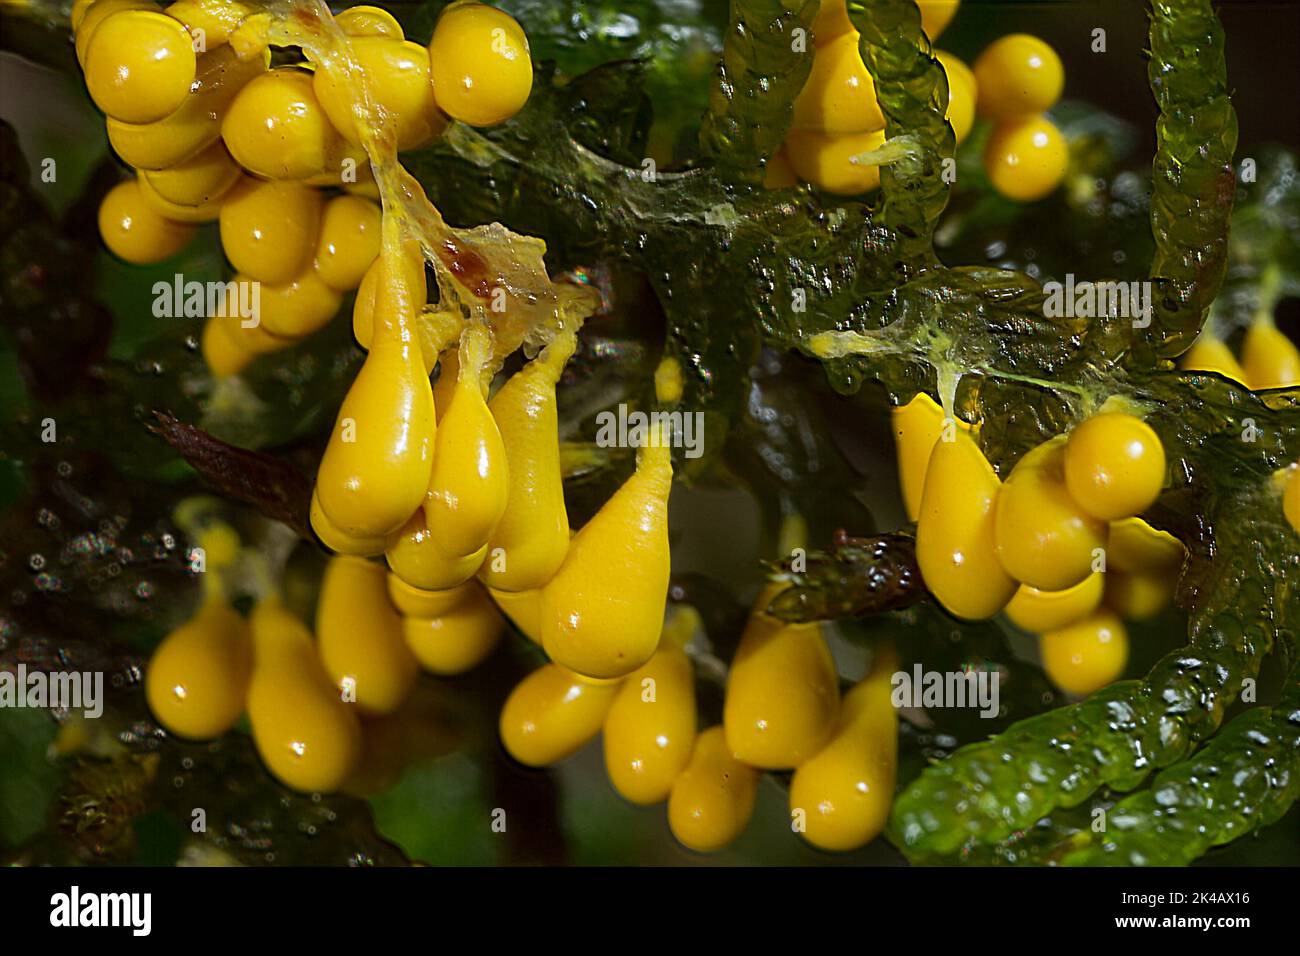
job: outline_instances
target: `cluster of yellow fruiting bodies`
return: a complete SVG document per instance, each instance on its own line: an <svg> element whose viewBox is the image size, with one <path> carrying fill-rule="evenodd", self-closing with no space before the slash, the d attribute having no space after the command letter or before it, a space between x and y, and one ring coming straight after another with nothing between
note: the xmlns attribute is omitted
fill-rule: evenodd
<svg viewBox="0 0 1300 956"><path fill-rule="evenodd" d="M1035 37L1016 33L995 41L977 59L974 70L948 51L933 52L944 69L948 85L947 117L959 145L970 135L977 113L995 124L984 154L984 164L992 186L1003 195L1022 202L1043 198L1060 183L1069 161L1064 137L1044 115L1059 97L1065 80L1061 62L1050 46ZM795 103L790 131L781 149L769 160L764 183L771 189L790 186L800 179L834 195L858 195L879 187L879 166L868 157L885 144L885 119L878 104L874 83L860 56L860 37L850 22L844 0L824 0L812 29L815 46L811 71ZM923 30L933 43L956 14L960 0L922 0L919 5Z"/></svg>
<svg viewBox="0 0 1300 956"><path fill-rule="evenodd" d="M1185 553L1180 542L1136 517L1156 500L1165 482L1166 462L1161 440L1145 422L1129 412L1103 409L1064 435L1054 437L1023 455L1003 482L983 455L967 424L947 417L940 406L923 393L893 412L902 490L908 517L917 522L917 561L930 593L951 613L963 619L985 619L1004 611L1017 626L1041 635L1040 652L1049 677L1064 691L1084 695L1119 677L1127 660L1127 637L1122 618L1141 619L1154 615L1168 602Z"/></svg>
<svg viewBox="0 0 1300 956"><path fill-rule="evenodd" d="M395 150L413 150L434 141L451 118L475 125L499 123L519 110L532 87L526 36L509 15L479 3L460 3L446 9L427 48L407 40L392 14L376 7L351 7L333 21L348 39L346 61L272 67L260 13L238 0L179 0L165 9L147 0L77 0L71 18L90 96L107 117L108 137L115 151L137 174L106 194L98 219L105 246L125 261L141 265L167 259L186 247L200 223L219 221L223 249L236 274L217 313L210 316L202 337L203 355L216 376L235 375L258 355L283 349L324 326L338 311L345 293L355 290L379 253L381 215L365 143L369 137L385 136ZM235 300L240 284L259 283L258 315L252 319Z"/></svg>
<svg viewBox="0 0 1300 956"><path fill-rule="evenodd" d="M1242 342L1241 361L1236 358L1227 344L1208 329L1203 331L1192 346L1180 359L1180 367L1189 371L1216 372L1253 390L1295 387L1300 384L1300 349L1277 327L1270 315L1265 314L1255 319L1248 328Z"/></svg>

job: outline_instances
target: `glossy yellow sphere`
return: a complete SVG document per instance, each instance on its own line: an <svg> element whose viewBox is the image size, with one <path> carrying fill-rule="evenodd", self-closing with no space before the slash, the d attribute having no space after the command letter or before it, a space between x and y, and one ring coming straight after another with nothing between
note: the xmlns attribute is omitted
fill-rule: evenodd
<svg viewBox="0 0 1300 956"><path fill-rule="evenodd" d="M1012 470L998 497L994 523L998 558L1003 568L1016 580L1041 590L1062 591L1083 581L1093 572L1107 540L1108 528L1106 522L1087 513L1067 490L1064 472L1065 436L1057 436L1025 454Z"/></svg>
<svg viewBox="0 0 1300 956"><path fill-rule="evenodd" d="M480 3L463 2L450 5L439 18L429 45L433 86L438 106L451 117L473 126L488 126L503 122L516 114L528 99L532 84L532 64L526 35L517 22L505 12Z"/></svg>
<svg viewBox="0 0 1300 956"><path fill-rule="evenodd" d="M1024 118L1045 112L1058 101L1064 86L1064 69L1059 57L1049 44L1029 34L1008 34L992 42L975 61L974 69L979 95L978 107L980 115L998 121Z"/></svg>
<svg viewBox="0 0 1300 956"><path fill-rule="evenodd" d="M1289 388L1300 384L1300 349L1268 318L1256 319L1248 329L1242 343L1242 363L1245 373L1245 383L1253 390L1273 388Z"/></svg>
<svg viewBox="0 0 1300 956"><path fill-rule="evenodd" d="M75 51L79 62L84 69L91 39L99 26L113 14L127 10L157 12L157 6L148 0L97 0L85 7L78 13L74 8L75 24Z"/></svg>
<svg viewBox="0 0 1300 956"><path fill-rule="evenodd" d="M352 37L387 37L400 40L404 38L404 32L399 22L386 9L369 5L359 5L341 11L335 15L335 21L345 34Z"/></svg>
<svg viewBox="0 0 1300 956"><path fill-rule="evenodd" d="M330 123L313 90L313 74L291 67L273 69L257 77L243 87L233 100L222 122L222 136L233 158L248 171L264 179L302 180L333 170L343 154L343 140Z"/></svg>
<svg viewBox="0 0 1300 956"><path fill-rule="evenodd" d="M697 736L687 765L673 782L668 803L668 816L671 832L682 845L698 852L714 852L730 844L745 830L753 813L760 775L757 770L735 759L729 750L722 726L713 726Z"/></svg>
<svg viewBox="0 0 1300 956"><path fill-rule="evenodd" d="M1141 621L1153 618L1172 602L1175 590L1177 577L1161 572L1133 572L1111 571L1106 574L1105 602L1107 607L1126 620Z"/></svg>
<svg viewBox="0 0 1300 956"><path fill-rule="evenodd" d="M978 86L974 74L966 64L954 55L945 51L935 51L935 56L943 67L948 80L949 90L949 99L946 115L954 131L956 143L961 144L967 137L974 124Z"/></svg>
<svg viewBox="0 0 1300 956"><path fill-rule="evenodd" d="M464 595L462 599L440 614L429 616L407 616L402 623L405 641L423 669L429 673L441 676L454 676L469 671L485 660L498 643L504 627L504 621L483 588L474 582L463 586Z"/></svg>
<svg viewBox="0 0 1300 956"><path fill-rule="evenodd" d="M310 266L319 235L324 203L320 191L297 182L260 180L245 178L228 196L222 204L219 215L221 241L226 257L237 271L261 282L275 284L290 282L299 276Z"/></svg>
<svg viewBox="0 0 1300 956"><path fill-rule="evenodd" d="M618 681L590 681L557 664L545 664L531 673L511 692L502 709L499 722L500 737L508 753L519 762L534 767L550 766L573 754L598 733L619 689Z"/></svg>
<svg viewBox="0 0 1300 956"><path fill-rule="evenodd" d="M350 56L364 78L370 109L354 93L355 77L343 75L340 68L320 66L314 71L313 88L322 108L336 129L352 144L362 143L361 130L367 128L374 134L379 132L384 122L391 122L396 148L403 151L418 148L433 141L447 124L435 103L428 52L423 46L409 41L374 36L353 38L350 45Z"/></svg>
<svg viewBox="0 0 1300 956"><path fill-rule="evenodd" d="M1064 472L1067 489L1076 503L1093 517L1108 521L1131 517L1147 509L1155 502L1165 481L1166 461L1162 443L1150 426L1135 416L1117 411L1093 415L1070 432L1064 453Z"/></svg>
<svg viewBox="0 0 1300 956"><path fill-rule="evenodd" d="M350 695L363 715L385 715L393 713L405 702L413 687L418 673L417 661L405 641L402 620L388 598L387 572L382 564L362 557L340 555L331 559L324 574L316 615L319 660L335 685Z"/></svg>
<svg viewBox="0 0 1300 956"><path fill-rule="evenodd" d="M97 107L107 115L126 123L145 124L163 119L176 111L188 95L195 79L197 63L191 36L179 22L159 12L129 9L115 13L100 23L88 45L84 67L87 88Z"/></svg>
<svg viewBox="0 0 1300 956"><path fill-rule="evenodd" d="M166 169L153 171L141 170L140 175L158 196L172 203L188 206L204 206L222 199L241 178L241 169L231 158L221 142L217 141L192 157Z"/></svg>
<svg viewBox="0 0 1300 956"><path fill-rule="evenodd" d="M1041 635L1040 651L1045 671L1052 682L1063 691L1078 696L1088 695L1122 676L1128 657L1128 637L1122 621L1111 612L1103 610L1068 627Z"/></svg>
<svg viewBox="0 0 1300 956"><path fill-rule="evenodd" d="M986 458L965 429L954 428L948 433L952 440L935 440L927 469L917 525L916 552L918 564L927 588L943 607L957 617L974 620L985 619L999 612L1014 595L1017 585L997 558L995 531L995 504L1005 490Z"/></svg>
<svg viewBox="0 0 1300 956"><path fill-rule="evenodd" d="M885 120L878 104L873 81L859 55L857 33L849 32L815 49L811 71L795 102L791 128L832 134L865 133L884 129Z"/></svg>
<svg viewBox="0 0 1300 956"><path fill-rule="evenodd" d="M987 142L983 159L985 170L993 187L1006 198L1021 202L1038 200L1053 192L1063 179L1069 164L1069 149L1061 132L1045 117L1035 116L1024 119L1010 120L995 127Z"/></svg>
<svg viewBox="0 0 1300 956"><path fill-rule="evenodd" d="M896 778L898 725L897 712L891 700L891 677L897 667L897 658L891 651L876 662L869 676L846 694L837 727L828 743L795 771L788 794L793 826L802 823L802 836L816 847L832 851L847 851L863 846L883 831L892 803Z"/></svg>
<svg viewBox="0 0 1300 956"><path fill-rule="evenodd" d="M396 576L411 586L425 591L440 591L459 587L471 579L480 568L487 553L486 544L477 552L464 556L450 556L437 545L428 527L424 509L418 508L404 526L389 539L385 552L388 564Z"/></svg>
<svg viewBox="0 0 1300 956"><path fill-rule="evenodd" d="M1108 576L1100 572L1094 572L1077 585L1062 591L1044 591L1022 584L1005 609L1008 618L1018 626L1028 631L1039 634L1062 628L1090 615L1100 606Z"/></svg>
<svg viewBox="0 0 1300 956"><path fill-rule="evenodd" d="M315 269L318 276L333 289L344 292L355 289L379 253L381 212L377 204L361 197L342 195L329 200L324 207L315 257Z"/></svg>
<svg viewBox="0 0 1300 956"><path fill-rule="evenodd" d="M684 651L677 646L662 646L645 664L630 674L619 690L604 724L603 737L605 764L611 783L621 796L633 803L647 806L668 799L674 781L689 759L696 731L696 704L692 664Z"/></svg>
<svg viewBox="0 0 1300 956"><path fill-rule="evenodd" d="M217 595L209 595L193 618L169 634L154 652L145 673L145 690L150 709L161 724L172 733L192 740L210 740L221 736L235 724L244 709L252 665L251 635L247 622Z"/></svg>
<svg viewBox="0 0 1300 956"><path fill-rule="evenodd" d="M116 186L103 198L98 213L99 230L104 243L113 254L130 263L144 265L162 261L180 252L192 239L196 230L195 226L166 219L159 215L142 194L137 180L129 180Z"/></svg>
<svg viewBox="0 0 1300 956"><path fill-rule="evenodd" d="M263 283L260 288L260 321L268 334L281 338L298 339L314 333L325 326L337 313L342 303L342 295L325 284L313 270L307 269L287 283L272 285ZM247 281L247 277L238 275L236 281Z"/></svg>
<svg viewBox="0 0 1300 956"><path fill-rule="evenodd" d="M787 624L756 610L751 616L731 664L724 702L724 725L727 743L734 757L753 767L776 770L797 767L821 748L834 728L840 704L838 675L820 626ZM773 594L770 586L761 594L757 607L762 608Z"/></svg>
<svg viewBox="0 0 1300 956"><path fill-rule="evenodd" d="M854 163L852 158L879 148L884 142L884 130L856 134L834 135L806 130L792 130L788 135L785 147L791 166L801 179L827 192L838 195L856 195L876 189L880 181L880 166Z"/></svg>

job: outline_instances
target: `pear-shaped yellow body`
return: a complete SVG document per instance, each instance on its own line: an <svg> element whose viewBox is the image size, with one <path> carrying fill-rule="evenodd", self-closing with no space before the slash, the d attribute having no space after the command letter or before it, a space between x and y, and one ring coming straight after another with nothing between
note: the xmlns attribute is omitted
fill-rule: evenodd
<svg viewBox="0 0 1300 956"><path fill-rule="evenodd" d="M689 759L695 736L697 716L692 665L683 649L664 643L648 662L628 676L620 688L605 722L603 734L605 764L612 785L626 800L647 806L667 799L675 779Z"/></svg>
<svg viewBox="0 0 1300 956"><path fill-rule="evenodd" d="M425 671L442 676L450 676L464 673L481 663L496 646L504 627L503 619L481 585L475 582L468 582L451 592L460 597L449 608L436 615L422 616L406 616L402 623L406 643Z"/></svg>
<svg viewBox="0 0 1300 956"><path fill-rule="evenodd" d="M569 547L570 531L564 499L560 461L555 386L577 341L570 333L551 343L537 358L510 378L488 405L501 434L508 460L508 493L505 509L488 543L488 557L478 574L485 584L500 590L519 591L537 588L549 581L559 568Z"/></svg>
<svg viewBox="0 0 1300 956"><path fill-rule="evenodd" d="M405 643L401 618L390 602L384 565L363 558L344 555L331 558L324 575L317 611L316 626L320 659L328 675L340 689L354 694L355 703L364 715L381 715L394 713L411 693L418 671L416 660Z"/></svg>
<svg viewBox="0 0 1300 956"><path fill-rule="evenodd" d="M472 578L483 562L487 550L485 545L477 553L461 557L449 556L438 547L428 529L423 508L416 510L404 526L390 539L385 553L389 566L397 576L413 587L429 591L439 591L457 587Z"/></svg>
<svg viewBox="0 0 1300 956"><path fill-rule="evenodd" d="M733 841L744 831L753 813L760 775L757 770L737 760L730 752L722 726L713 726L697 736L687 765L674 781L668 803L669 824L674 837L687 848L700 852L711 852L721 849Z"/></svg>
<svg viewBox="0 0 1300 956"><path fill-rule="evenodd" d="M146 696L151 710L160 723L172 733L194 740L210 740L221 736L232 727L244 710L252 666L251 634L247 622L215 592L208 595L194 617L169 634L154 652L145 675Z"/></svg>
<svg viewBox="0 0 1300 956"><path fill-rule="evenodd" d="M1091 614L1100 605L1104 589L1110 587L1106 574L1095 572L1078 584L1063 591L1044 591L1025 585L1020 586L1005 610L1008 617L1018 626L1028 631L1039 634L1069 625Z"/></svg>
<svg viewBox="0 0 1300 956"><path fill-rule="evenodd" d="M538 589L527 591L509 592L488 588L489 594L498 608L519 630L524 636L536 644L541 645L541 611L542 591Z"/></svg>
<svg viewBox="0 0 1300 956"><path fill-rule="evenodd" d="M776 770L797 767L820 749L835 725L840 703L838 674L819 624L786 624L762 611L772 596L773 587L765 587L745 629L731 665L724 705L724 724L728 746L737 759L753 767Z"/></svg>
<svg viewBox="0 0 1300 956"><path fill-rule="evenodd" d="M898 718L891 699L891 678L898 665L895 655L888 651L877 660L868 676L845 695L837 728L826 746L796 770L790 785L789 803L793 817L802 810L805 840L825 850L844 851L860 848L880 834L887 821L896 783Z"/></svg>
<svg viewBox="0 0 1300 956"><path fill-rule="evenodd" d="M946 417L942 407L924 392L917 394L907 405L896 407L890 411L896 443L896 453L900 486L906 514L909 521L916 521L919 517L926 476L931 455L944 430ZM968 430L970 426L960 419L953 419L952 427Z"/></svg>
<svg viewBox="0 0 1300 956"><path fill-rule="evenodd" d="M312 528L325 546L335 553L367 557L383 554L387 546L388 538L380 536L359 537L348 535L338 529L324 513L320 506L317 494L313 491L309 515Z"/></svg>
<svg viewBox="0 0 1300 956"><path fill-rule="evenodd" d="M662 626L670 568L667 509L672 482L671 458L666 443L655 441L642 450L637 469L572 540L561 568L542 590L540 627L543 647L552 660L589 677L608 678L624 676L648 660L656 648Z"/></svg>
<svg viewBox="0 0 1300 956"><path fill-rule="evenodd" d="M273 597L258 603L251 618L254 642L254 669L248 697L248 712L257 751L272 774L289 787L306 792L331 792L341 786L358 761L361 736L359 722L350 705L343 702L320 663L307 628Z"/></svg>
<svg viewBox="0 0 1300 956"><path fill-rule="evenodd" d="M619 681L591 681L557 664L549 663L532 672L511 692L502 709L499 726L502 743L513 758L526 765L538 767L549 766L574 753L598 733L619 689Z"/></svg>
<svg viewBox="0 0 1300 956"><path fill-rule="evenodd" d="M316 491L322 511L334 527L348 536L363 538L386 535L399 530L423 502L429 484L435 425L432 394L418 344L412 339L419 307L410 282L405 280L402 264L386 252L381 254L372 346L339 411L339 416L318 470Z"/></svg>
<svg viewBox="0 0 1300 956"><path fill-rule="evenodd" d="M935 441L927 471L917 529L916 549L918 564L928 589L952 615L973 620L988 618L1000 611L1015 593L1017 584L997 560L994 532L995 503L1002 489L999 479L973 439L963 429L952 432L953 441Z"/></svg>
<svg viewBox="0 0 1300 956"><path fill-rule="evenodd" d="M491 356L491 343L487 330L477 327L467 329L461 342L460 369L450 404L438 425L432 473L424 505L427 523L436 545L450 557L470 555L484 548L506 509L509 487L509 470L506 449L496 422L485 401L481 381L482 369Z"/></svg>

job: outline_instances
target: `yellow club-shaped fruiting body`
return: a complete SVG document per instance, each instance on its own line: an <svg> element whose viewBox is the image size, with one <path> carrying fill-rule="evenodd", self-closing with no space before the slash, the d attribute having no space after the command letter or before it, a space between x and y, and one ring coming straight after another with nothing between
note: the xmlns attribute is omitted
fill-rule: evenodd
<svg viewBox="0 0 1300 956"><path fill-rule="evenodd" d="M807 130L791 130L786 140L785 149L791 165L800 178L827 192L838 195L855 195L877 189L880 179L879 166L852 162L854 157L877 149L884 144L884 130L862 133L835 135Z"/></svg>
<svg viewBox="0 0 1300 956"><path fill-rule="evenodd" d="M326 285L311 267L287 282L275 285L263 283L260 288L260 322L268 334L282 338L297 339L311 334L326 326L342 305L342 294ZM249 277L238 275L236 281L248 281Z"/></svg>
<svg viewBox="0 0 1300 956"><path fill-rule="evenodd" d="M142 170L140 174L160 197L177 205L202 206L222 199L240 179L241 171L220 141L216 141L192 157L164 170Z"/></svg>
<svg viewBox="0 0 1300 956"><path fill-rule="evenodd" d="M433 141L445 126L446 121L438 110L430 77L429 52L419 44L399 39L371 36L353 38L349 46L349 56L365 83L365 99L357 93L357 73L345 73L342 64L318 67L314 72L313 87L321 106L336 129L351 143L362 144L362 128L378 134L385 123L390 123L397 150L416 149Z"/></svg>
<svg viewBox="0 0 1300 956"><path fill-rule="evenodd" d="M459 379L459 348L453 347L445 350L436 356L438 376L433 386L437 418L440 424L451 404Z"/></svg>
<svg viewBox="0 0 1300 956"><path fill-rule="evenodd" d="M427 523L436 546L450 557L473 555L485 546L504 513L509 493L509 464L501 433L485 399L481 372L492 357L492 337L486 328L476 325L465 329L460 346L460 365L456 385L446 412L438 421L432 472L424 506Z"/></svg>
<svg viewBox="0 0 1300 956"><path fill-rule="evenodd" d="M79 62L84 69L91 39L101 24L116 13L129 10L157 12L157 6L148 0L97 0L83 9L75 24L75 52Z"/></svg>
<svg viewBox="0 0 1300 956"><path fill-rule="evenodd" d="M1166 459L1161 441L1149 425L1135 416L1121 412L1105 412L1091 417L1069 432L1064 454L1064 471L1067 489L1075 502L1093 517L1110 521L1134 516L1152 506L1165 482Z"/></svg>
<svg viewBox="0 0 1300 956"><path fill-rule="evenodd" d="M1106 574L1105 605L1125 620L1141 621L1153 618L1172 602L1176 585L1176 578L1166 573L1146 571L1130 572L1110 571Z"/></svg>
<svg viewBox="0 0 1300 956"><path fill-rule="evenodd" d="M417 333L426 374L431 373L438 361L441 343L435 335L433 327L424 311L428 295L424 258L417 242L403 243L401 256L396 257L417 304L421 307L421 313L417 320ZM373 316L380 275L380 258L376 259L363 274L356 293L352 315L354 337L362 350L369 350L374 321ZM439 422L445 410L442 406L442 393L434 391L435 407ZM454 375L451 380L454 385Z"/></svg>
<svg viewBox="0 0 1300 956"><path fill-rule="evenodd" d="M262 178L300 180L331 171L345 155L343 140L330 123L313 90L312 73L292 67L280 67L259 75L242 88L231 103L222 122L222 136L232 157L248 171Z"/></svg>
<svg viewBox="0 0 1300 956"><path fill-rule="evenodd" d="M924 392L916 394L906 405L890 409L896 444L896 454L900 487L906 515L909 521L916 521L919 517L926 476L931 455L945 428L946 416L941 406ZM953 418L948 428L968 430L970 426L960 419Z"/></svg>
<svg viewBox="0 0 1300 956"><path fill-rule="evenodd" d="M420 305L399 258L386 252L381 253L371 348L343 402L317 474L316 491L322 511L334 527L349 536L365 538L397 532L423 503L429 485L435 426L432 394L419 347L412 339Z"/></svg>
<svg viewBox="0 0 1300 956"><path fill-rule="evenodd" d="M390 571L387 577L387 587L389 599L402 616L430 618L437 617L447 612L468 598L475 586L469 582L453 587L437 590L422 589L411 585Z"/></svg>
<svg viewBox="0 0 1300 956"><path fill-rule="evenodd" d="M790 784L789 803L793 820L802 819L804 839L823 850L846 851L861 847L879 835L887 821L896 782L898 718L891 699L891 677L897 669L897 657L890 649L878 655L870 673L845 696L835 731L826 746L796 770Z"/></svg>
<svg viewBox="0 0 1300 956"><path fill-rule="evenodd" d="M994 534L995 504L1003 488L992 467L966 430L958 428L934 443L926 474L917 526L916 547L917 561L927 588L948 611L958 617L975 620L992 617L1012 598L1017 586L998 561Z"/></svg>
<svg viewBox="0 0 1300 956"><path fill-rule="evenodd" d="M713 852L723 848L735 840L745 830L753 813L760 776L759 771L737 760L730 752L722 726L713 726L696 737L687 765L673 782L668 802L668 816L671 832L681 845L698 852Z"/></svg>
<svg viewBox="0 0 1300 956"><path fill-rule="evenodd" d="M1110 522L1106 554L1108 571L1116 570L1124 572L1157 572L1174 577L1181 568L1186 554L1186 549L1178 539L1167 532L1155 529L1141 518L1133 517Z"/></svg>
<svg viewBox="0 0 1300 956"><path fill-rule="evenodd" d="M246 177L230 193L222 204L219 215L220 235L225 256L238 272L263 283L278 284L292 281L310 266L320 228L324 203L319 190L293 181L265 181Z"/></svg>
<svg viewBox="0 0 1300 956"><path fill-rule="evenodd" d="M331 792L343 785L359 759L361 731L353 705L344 702L318 659L309 631L277 598L269 597L257 603L251 618L254 646L254 665L247 707L256 749L271 773L287 786L303 792Z"/></svg>
<svg viewBox="0 0 1300 956"><path fill-rule="evenodd" d="M723 722L728 746L736 758L753 767L776 770L794 768L817 752L833 730L841 702L836 668L819 624L786 624L763 611L776 589L769 585L763 589L747 624L732 661L725 694Z"/></svg>
<svg viewBox="0 0 1300 956"><path fill-rule="evenodd" d="M550 766L573 754L598 734L619 689L619 681L594 681L583 677L558 664L548 663L535 670L516 686L503 705L499 722L500 737L507 752L521 764L538 767Z"/></svg>
<svg viewBox="0 0 1300 956"><path fill-rule="evenodd" d="M336 528L322 510L316 493L313 491L309 514L311 526L323 544L335 553L366 557L384 554L387 547L388 538L382 535L365 537L349 535ZM211 358L208 365L212 365Z"/></svg>
<svg viewBox="0 0 1300 956"><path fill-rule="evenodd" d="M343 10L335 15L335 21L345 34L352 37L375 37L382 36L400 40L404 38L404 32L399 22L385 9L370 5L360 5Z"/></svg>
<svg viewBox="0 0 1300 956"><path fill-rule="evenodd" d="M1291 477L1287 478L1283 493L1283 512L1288 522L1296 532L1300 534L1300 468L1293 467Z"/></svg>
<svg viewBox="0 0 1300 956"><path fill-rule="evenodd" d="M340 292L349 291L357 287L378 256L380 245L381 209L376 203L358 196L342 195L329 200L324 207L314 261L317 275L330 287Z"/></svg>
<svg viewBox="0 0 1300 956"><path fill-rule="evenodd" d="M482 565L487 551L486 545L477 552L466 556L448 556L435 542L426 522L424 509L419 507L401 529L389 539L385 552L388 565L397 576L413 587L429 591L440 591L460 586L471 579Z"/></svg>
<svg viewBox="0 0 1300 956"><path fill-rule="evenodd" d="M560 461L555 386L577 342L572 333L565 333L549 344L538 357L512 376L491 400L489 408L498 426L508 460L508 493L504 511L488 542L488 556L478 574L484 583L499 590L520 591L540 587L555 575L569 547L570 531L565 504Z"/></svg>
<svg viewBox="0 0 1300 956"><path fill-rule="evenodd" d="M164 218L147 201L141 191L138 180L130 180L117 185L104 197L98 211L99 231L106 246L113 254L130 263L144 265L162 261L180 252L194 236L197 227Z"/></svg>
<svg viewBox="0 0 1300 956"><path fill-rule="evenodd" d="M1245 372L1245 383L1253 390L1284 387L1289 388L1300 384L1300 349L1266 316L1255 320L1248 329L1242 343L1241 362Z"/></svg>
<svg viewBox="0 0 1300 956"><path fill-rule="evenodd" d="M341 555L330 560L323 578L316 619L316 627L321 663L337 687L351 694L361 712L368 715L392 714L402 705L410 693L417 676L417 663L404 639L401 617L390 602L386 581L387 572L382 564L361 557Z"/></svg>
<svg viewBox="0 0 1300 956"><path fill-rule="evenodd" d="M949 90L949 99L946 116L954 130L956 143L960 144L965 140L974 124L978 86L973 71L962 61L954 55L945 51L935 51L934 55L944 68L948 80Z"/></svg>
<svg viewBox="0 0 1300 956"><path fill-rule="evenodd" d="M183 24L193 37L196 45L203 50L213 50L226 43L232 33L252 12L248 6L238 0L178 0L166 8L165 13Z"/></svg>
<svg viewBox="0 0 1300 956"><path fill-rule="evenodd" d="M1021 202L1038 200L1050 194L1062 182L1069 163L1069 148L1061 132L1045 116L1034 116L1022 119L1007 120L995 127L986 144L983 160L986 173L992 186L1006 198Z"/></svg>
<svg viewBox="0 0 1300 956"><path fill-rule="evenodd" d="M674 781L689 759L696 731L696 704L692 664L682 648L665 640L650 660L629 675L620 688L604 724L603 737L605 765L612 785L619 794L633 803L647 806L668 799Z"/></svg>
<svg viewBox="0 0 1300 956"><path fill-rule="evenodd" d="M270 54L240 59L231 47L227 45L199 56L195 82L189 95L176 111L162 120L147 124L129 124L109 117L106 121L108 139L116 153L127 163L141 170L162 170L188 159L221 138L221 118L236 95L252 78L266 72Z"/></svg>
<svg viewBox="0 0 1300 956"><path fill-rule="evenodd" d="M1020 33L1002 36L985 48L974 64L979 96L978 108L980 115L998 121L1018 119L1042 113L1051 108L1059 99L1064 86L1064 70L1060 58L1049 44L1034 36Z"/></svg>
<svg viewBox="0 0 1300 956"><path fill-rule="evenodd" d="M1045 591L1022 584L1004 610L1008 618L1018 626L1028 631L1039 634L1064 627L1090 615L1100 606L1104 590L1109 587L1109 576L1095 571L1081 582L1062 591Z"/></svg>
<svg viewBox="0 0 1300 956"><path fill-rule="evenodd" d="M127 9L105 18L95 30L87 46L84 65L87 88L97 107L107 115L127 123L140 124L156 122L175 112L189 94L196 75L197 61L192 38L183 25L162 13L151 10Z"/></svg>
<svg viewBox="0 0 1300 956"><path fill-rule="evenodd" d="M441 676L454 676L470 670L482 662L496 646L504 628L504 621L482 586L472 581L456 589L462 599L437 615L423 616L406 616L402 623L406 643L424 671Z"/></svg>
<svg viewBox="0 0 1300 956"><path fill-rule="evenodd" d="M441 110L456 119L472 126L489 126L508 120L522 108L532 89L532 65L526 34L509 14L484 4L461 1L446 8L437 22L429 47L434 94Z"/></svg>
<svg viewBox="0 0 1300 956"><path fill-rule="evenodd" d="M809 75L795 102L791 128L834 134L873 132L884 129L885 121L878 104L873 81L859 54L857 32L849 32L817 48Z"/></svg>
<svg viewBox="0 0 1300 956"><path fill-rule="evenodd" d="M245 619L234 611L214 586L193 617L168 635L154 652L145 673L145 690L150 709L158 721L170 732L192 740L210 740L221 736L233 726L244 710L252 667L251 633Z"/></svg>
<svg viewBox="0 0 1300 956"><path fill-rule="evenodd" d="M1203 330L1191 347L1180 359L1180 368L1189 371L1214 372L1240 384L1244 384L1246 380L1246 373L1226 343L1207 330Z"/></svg>
<svg viewBox="0 0 1300 956"><path fill-rule="evenodd" d="M1061 690L1077 696L1087 695L1117 679L1122 674L1128 658L1128 638L1123 622L1111 612L1103 609L1083 620L1064 628L1043 634L1040 639L1040 652L1047 677Z"/></svg>
<svg viewBox="0 0 1300 956"><path fill-rule="evenodd" d="M657 433L641 451L636 470L574 537L559 571L542 589L540 628L543 648L552 660L585 675L598 678L622 677L648 660L658 644L666 602L670 565L667 514L673 467L667 443Z"/></svg>
<svg viewBox="0 0 1300 956"><path fill-rule="evenodd" d="M1094 565L1107 541L1108 523L1089 515L1070 494L1065 481L1065 436L1056 436L1025 454L1012 470L998 497L995 513L995 531L998 559L1007 573L1020 582L1045 591L1062 591L1080 583L1095 570Z"/></svg>
<svg viewBox="0 0 1300 956"><path fill-rule="evenodd" d="M542 593L540 589L516 592L507 592L489 588L489 594L498 608L523 635L538 645L542 644L541 629L541 613Z"/></svg>

